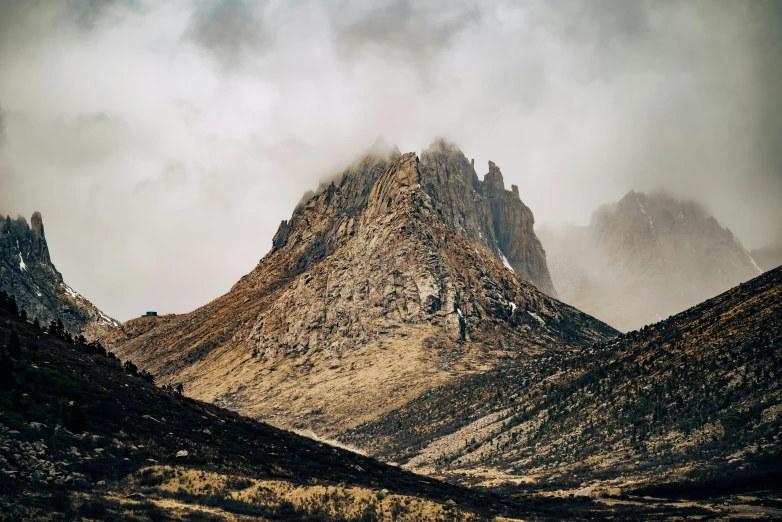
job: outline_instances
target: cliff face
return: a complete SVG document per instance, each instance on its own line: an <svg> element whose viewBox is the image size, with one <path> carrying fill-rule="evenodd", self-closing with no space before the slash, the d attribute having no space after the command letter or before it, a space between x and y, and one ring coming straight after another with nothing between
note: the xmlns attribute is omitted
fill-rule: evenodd
<svg viewBox="0 0 782 522"><path fill-rule="evenodd" d="M117 326L117 322L109 317L67 285L51 260L40 213L34 212L29 225L24 218L11 219L7 216L0 230L0 288L16 298L18 305L27 312L30 320L38 318L42 326L61 318L66 329L74 333L82 333L88 337L96 337Z"/></svg>
<svg viewBox="0 0 782 522"><path fill-rule="evenodd" d="M340 179L298 207L289 222L284 222L275 236L272 251L227 294L191 314L130 321L103 339L114 351L158 375L160 382L184 382L190 394L267 419L276 424L332 434L371 417L462 373L494 367L530 354L593 343L614 335L615 331L590 317L547 296L507 267L487 248L480 248L452 224L458 205L446 206L425 187L434 174L414 155L392 151L385 155L370 155L349 168ZM464 212L464 222L490 233L491 199L486 198L483 218Z"/></svg>
<svg viewBox="0 0 782 522"><path fill-rule="evenodd" d="M589 226L556 232L546 230L542 234L549 253L550 266L556 287L563 300L623 330L634 329L672 315L760 274L761 270L737 239L696 203L679 201L667 195L630 192L617 203L604 206L595 211Z"/></svg>
<svg viewBox="0 0 782 522"><path fill-rule="evenodd" d="M544 250L534 231L534 218L532 212L520 199L518 188L513 184L510 191L505 189L503 177L499 169L493 162L489 162L489 171L481 182L478 177L473 165L457 147L438 139L421 155L422 177L422 188L442 206L444 221L457 231L490 252L505 265L550 296L557 297L548 269Z"/></svg>

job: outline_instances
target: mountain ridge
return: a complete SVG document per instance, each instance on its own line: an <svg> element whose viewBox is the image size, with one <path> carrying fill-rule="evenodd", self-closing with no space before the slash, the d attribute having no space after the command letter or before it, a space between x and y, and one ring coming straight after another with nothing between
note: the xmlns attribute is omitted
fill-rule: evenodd
<svg viewBox="0 0 782 522"><path fill-rule="evenodd" d="M44 327L53 321L61 320L68 331L80 333L92 339L119 325L117 321L108 316L65 283L62 275L52 262L40 212L34 212L29 225L23 217L13 220L7 215L0 229L0 289L16 296L19 306L27 311L31 319L37 318Z"/></svg>
<svg viewBox="0 0 782 522"><path fill-rule="evenodd" d="M663 492L662 483L670 483L668 490L697 491L713 488L736 494L746 487L775 490L782 480L777 463L782 462L782 443L778 435L782 422L782 305L782 268L777 268L659 323L588 348L541 357L529 363L472 376L448 383L366 424L347 431L338 439L409 469L472 484L495 485L518 483L570 488L590 486L590 491L642 490L651 485Z"/></svg>

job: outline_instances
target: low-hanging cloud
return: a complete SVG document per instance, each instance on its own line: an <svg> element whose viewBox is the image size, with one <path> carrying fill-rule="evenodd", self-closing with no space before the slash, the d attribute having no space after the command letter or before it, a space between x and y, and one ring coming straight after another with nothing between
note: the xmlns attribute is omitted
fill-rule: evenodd
<svg viewBox="0 0 782 522"><path fill-rule="evenodd" d="M507 184L514 183L540 223L586 222L597 205L620 198L626 191L663 189L702 202L751 249L782 235L782 111L782 9L777 2L670 1L440 2L395 0L368 2L196 1L33 2L1 0L0 9L0 157L0 209L14 214L42 210L55 262L70 284L111 314L125 320L149 308L169 313L187 311L222 293L266 253L279 220L287 218L303 193L338 172L381 135L404 151L420 151L439 135L456 142L481 170L490 158L502 168Z"/></svg>
<svg viewBox="0 0 782 522"><path fill-rule="evenodd" d="M251 2L243 0L199 1L189 21L185 36L208 52L227 70L241 65L250 55L261 54L272 46L272 31L266 24L264 12L268 2Z"/></svg>
<svg viewBox="0 0 782 522"><path fill-rule="evenodd" d="M379 50L389 54L396 54L398 58L418 63L437 59L437 55L447 49L458 35L480 23L483 12L477 4L453 1L445 10L441 3L431 1L387 0L376 3L365 3L354 9L347 9L333 13L331 20L337 47L347 58L356 59L356 55L367 49Z"/></svg>

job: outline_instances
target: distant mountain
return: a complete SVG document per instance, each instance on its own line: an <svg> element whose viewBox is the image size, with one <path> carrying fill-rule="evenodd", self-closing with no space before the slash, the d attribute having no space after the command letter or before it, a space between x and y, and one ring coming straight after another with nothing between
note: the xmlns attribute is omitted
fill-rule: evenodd
<svg viewBox="0 0 782 522"><path fill-rule="evenodd" d="M761 248L753 249L750 253L761 269L765 271L769 271L782 265L782 242L771 244Z"/></svg>
<svg viewBox="0 0 782 522"><path fill-rule="evenodd" d="M8 215L0 228L0 289L16 297L19 306L27 311L30 321L37 318L43 327L47 326L51 321L62 320L66 329L73 333L81 333L90 338L97 337L120 324L102 312L89 301L67 285L51 260L48 246L46 240L42 218L40 212L34 212L29 225L22 216L13 221Z"/></svg>
<svg viewBox="0 0 782 522"><path fill-rule="evenodd" d="M548 287L544 253L532 229L532 215L514 192L504 190L499 170L492 165L484 181L478 180L471 165L457 148L438 141L419 159L414 153L373 152L347 169L338 181L327 186L297 207L289 221L283 221L274 237L272 251L225 295L187 315L132 319L102 339L118 354L134 360L165 382L184 381L193 396L284 426L330 435L374 417L462 374L508 365L513 360L602 341L618 333L610 327L538 290L525 276Z"/></svg>
<svg viewBox="0 0 782 522"><path fill-rule="evenodd" d="M601 207L595 211L588 226L539 231L547 252L549 266L559 298L625 332L660 320L759 275L762 271L731 231L723 227L697 203L681 201L662 193L645 194L631 191L618 202Z"/></svg>
<svg viewBox="0 0 782 522"><path fill-rule="evenodd" d="M782 482L782 268L778 268L669 319L590 348L539 356L521 361L515 367L467 376L439 387L374 420L344 433L339 440L415 471L469 483L498 486L516 484L586 491L585 495L617 495L634 491L644 495L704 498L764 490L779 492Z"/></svg>

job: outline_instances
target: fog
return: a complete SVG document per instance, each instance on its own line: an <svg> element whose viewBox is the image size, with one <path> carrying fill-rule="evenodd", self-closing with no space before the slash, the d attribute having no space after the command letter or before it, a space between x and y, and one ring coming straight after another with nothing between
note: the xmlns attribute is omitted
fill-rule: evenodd
<svg viewBox="0 0 782 522"><path fill-rule="evenodd" d="M403 150L420 152L438 135L455 141L483 174L490 159L500 166L507 184L516 184L539 224L586 223L596 206L619 198L629 190L664 190L701 202L750 249L782 237L782 4L772 2L641 1L438 2L193 1L0 1L0 212L28 217L41 210L53 259L68 283L113 317L125 320L146 311L186 312L224 293L268 251L278 223L288 218L303 193L338 171L381 137Z"/></svg>

